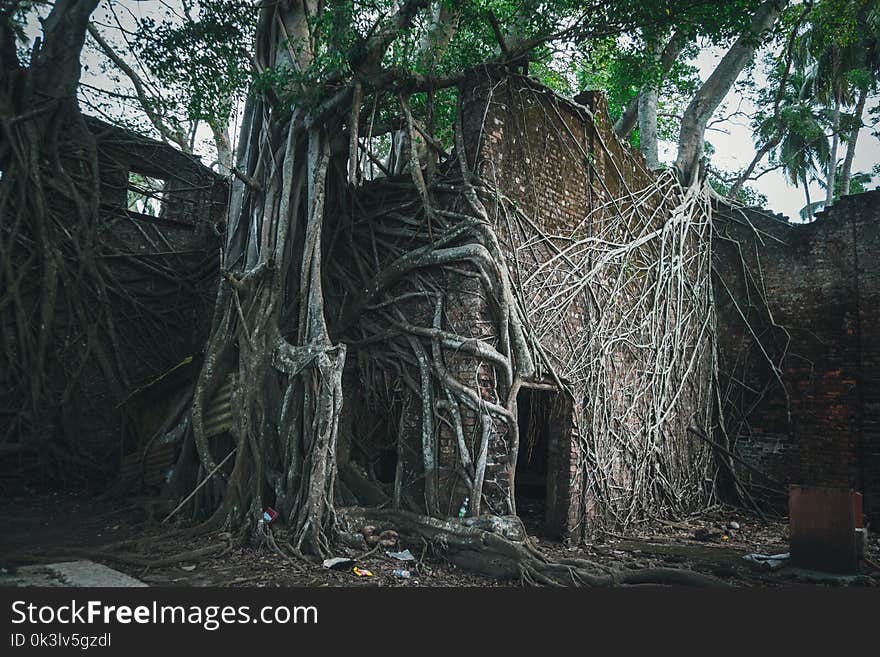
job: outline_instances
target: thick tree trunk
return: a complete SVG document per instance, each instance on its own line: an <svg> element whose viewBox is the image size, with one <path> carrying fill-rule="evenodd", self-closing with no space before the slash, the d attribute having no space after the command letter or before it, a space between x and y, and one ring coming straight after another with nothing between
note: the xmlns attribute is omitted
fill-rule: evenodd
<svg viewBox="0 0 880 657"><path fill-rule="evenodd" d="M848 140L846 153L841 172L840 195L845 196L850 194L850 187L852 172L852 168L859 135L862 125L862 117L866 103L868 93L867 90L861 90L854 113L855 124L850 133Z"/></svg>
<svg viewBox="0 0 880 657"><path fill-rule="evenodd" d="M735 199L740 189L748 180L758 163L782 141L783 124L780 119L781 105L785 93L794 59L794 52L800 26L812 9L812 5L806 4L790 29L790 32L785 51L785 67L776 91L773 109L773 118L775 126L774 135L761 146L745 170L737 179L728 194L728 199Z"/></svg>
<svg viewBox="0 0 880 657"><path fill-rule="evenodd" d="M643 88L639 96L639 139L640 151L645 158L648 169L656 169L660 166L658 150L657 111L658 91L656 87L651 86Z"/></svg>
<svg viewBox="0 0 880 657"><path fill-rule="evenodd" d="M659 86L677 60L687 41L683 33L677 30L672 36L664 47L659 59L660 74L659 80L655 86ZM637 125L641 92L631 99L621 116L614 124L613 129L619 138L626 139Z"/></svg>
<svg viewBox="0 0 880 657"><path fill-rule="evenodd" d="M232 149L230 141L228 125L220 125L214 121L209 121L209 126L211 129L217 155L218 172L225 177L231 175L234 166Z"/></svg>
<svg viewBox="0 0 880 657"><path fill-rule="evenodd" d="M785 3L781 0L766 0L758 9L753 17L749 28L734 43L721 60L713 72L697 92L683 115L678 143L678 153L676 165L682 184L689 185L697 174L704 147L704 136L707 123L732 86L736 79L753 55L757 46L761 41L760 35L771 29L778 18Z"/></svg>
<svg viewBox="0 0 880 657"><path fill-rule="evenodd" d="M0 287L3 291L2 350L0 354L0 402L14 420L9 423L11 440L39 442L41 455L63 459L62 471L71 475L71 454L78 449L76 432L67 430L63 415L86 364L97 367L110 385L125 382L120 377L102 262L97 259L100 193L95 139L85 124L75 96L80 74L80 57L89 18L98 0L58 0L42 23L43 33L35 42L27 68L18 61L12 18L0 7L0 173Z"/></svg>
<svg viewBox="0 0 880 657"><path fill-rule="evenodd" d="M344 150L338 158L331 158L331 138L343 134L343 122L358 126L357 78L341 91L331 84L326 102L301 107L296 104L304 89L283 89L292 99L277 101L268 95L249 98L245 113L238 162L232 190L223 265L225 281L217 300L214 325L194 395L192 411L193 440L203 472L211 471L218 459L205 433L204 411L213 391L230 373L235 379L234 407L238 416L233 432L238 452L219 501L208 492L193 506L216 510L200 529L227 525L247 535L263 537L278 550L270 529L261 521L263 506L272 504L292 530L286 549L296 554L327 555L335 519L334 501L339 420L343 404L342 377L347 352L345 344L334 344L329 335L324 288L325 221L336 214L329 202L346 193L351 162ZM322 5L312 0L265 5L261 11L256 42L258 66L307 71L312 63L311 29ZM381 21L361 45L353 65L362 74L371 74L399 30L407 26L426 0L402 2L396 12ZM346 103L353 107L347 114L325 108Z"/></svg>
<svg viewBox="0 0 880 657"><path fill-rule="evenodd" d="M837 155L839 144L841 110L840 103L839 94L835 93L834 103L832 113L832 138L826 172L826 190L825 207L829 207L833 204L834 200L837 169Z"/></svg>

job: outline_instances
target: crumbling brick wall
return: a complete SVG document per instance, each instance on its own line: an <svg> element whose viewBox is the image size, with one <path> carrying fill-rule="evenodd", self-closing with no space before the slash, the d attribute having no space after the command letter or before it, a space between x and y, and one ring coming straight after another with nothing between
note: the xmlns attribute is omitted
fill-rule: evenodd
<svg viewBox="0 0 880 657"><path fill-rule="evenodd" d="M691 235L688 221L668 223L670 212L682 193L671 175L663 178L646 169L643 158L614 136L603 96L587 92L571 102L529 79L502 70L483 67L469 72L460 89L463 146L468 168L482 182L478 191L491 221L530 336L536 370L522 382L527 400L540 395L541 418L551 417L550 429L541 431L547 445L547 501L545 533L574 541L595 528L604 503L624 498L626 505L639 496L628 494L635 478L650 489L641 508L627 507L622 514L668 511L668 500L650 480L651 468L664 469L670 451L678 489L672 493L696 507L704 500L690 491L707 489L706 447L687 438L684 430L708 386L683 384L670 405L672 420L652 406L652 391L637 390L638 402L631 396L647 366L630 358L628 345L591 344L585 361L583 355L597 317L615 316L624 322L636 299L669 297L648 292L657 272L636 259L676 266L662 251L666 225L675 225L677 233ZM360 420L352 424L354 444L385 435L384 445L368 445L365 451L388 451L392 439L399 437L397 471L404 479L403 506L424 506L423 413L418 367L381 363L363 376L365 404L357 401ZM441 270L419 270L432 290L429 296L405 279L385 292L409 323L422 328L434 326L434 292L443 299L439 329L504 350L496 301L482 273L471 263L463 260ZM518 452L512 433L498 416L460 404L461 423L468 451L475 461L484 425L490 427L481 514L506 514L512 511ZM439 513L454 515L470 491L463 483L459 437L437 404L428 418L434 424L431 444L437 447ZM508 405L510 390L503 367L454 347L443 346L441 362L450 376L494 405ZM382 208L416 207L417 192L404 178L374 181L357 192L368 217L381 216ZM573 245L580 248L594 238L606 248L635 241L634 235L648 235L645 251L610 256L592 275L591 255L576 263L560 253ZM461 217L473 215L460 186L437 185L431 198L437 209ZM692 373L672 372L672 386L692 375L703 381L705 342L685 345L684 361L695 364ZM591 451L613 421L618 440L598 466ZM605 390L587 389L583 370L603 373ZM652 337L640 332L635 349L641 357L652 347ZM598 422L590 414L598 398L612 410ZM609 293L618 279L627 281L623 302ZM566 301L554 305L552 286L566 287ZM368 409L384 409L390 420L377 423ZM679 262L707 245L702 242L688 245ZM402 344L410 363L418 346ZM594 495L597 479L603 480L602 501ZM376 256L378 272L392 264ZM365 454L367 474L377 458ZM365 349L358 359L377 360ZM671 321L677 311L672 308L663 321ZM369 223L355 220L355 231ZM374 239L367 232L356 239Z"/></svg>
<svg viewBox="0 0 880 657"><path fill-rule="evenodd" d="M880 510L880 346L880 266L876 255L880 240L880 190L843 198L808 224L797 224L753 209L741 212L724 209L719 213L715 251L716 289L719 330L719 363L725 412L737 453L772 479L743 467L740 476L757 485L784 490L788 484L852 487L865 493L866 512L875 516Z"/></svg>
<svg viewBox="0 0 880 657"><path fill-rule="evenodd" d="M113 468L118 452L134 449L139 441L150 436L164 419L176 389L164 378L165 391L148 391L149 384L190 358L191 364L174 372L194 376L200 352L207 338L218 281L219 253L227 200L227 183L193 156L184 154L169 145L87 116L87 123L96 140L101 191L100 220L100 241L110 256L105 256L110 274L124 286L124 291L135 303L134 307L112 300L113 322L118 342L117 351L127 380L118 386L109 386L105 372L93 364L82 373L80 391L64 413L90 447L87 452L97 457L109 452L114 458L99 458L101 467ZM138 173L164 182L161 204L156 204L157 216L145 215L129 210L129 173Z"/></svg>
<svg viewBox="0 0 880 657"><path fill-rule="evenodd" d="M632 238L619 210L637 194L656 183L656 175L647 169L641 155L614 136L604 96L596 92L581 93L573 103L526 78L508 75L489 69L478 69L470 73L462 89L462 123L469 167L481 178L506 195L533 223L534 231L519 232L496 206L490 210L513 278L524 285L525 306L540 302L539 281L527 282L536 265L552 260L574 239L592 236L601 222L618 223L622 243ZM550 468L551 476L547 526L548 532L572 539L587 531L595 507L585 478L590 476L582 450L581 433L589 422L582 404L584 395L591 393L574 387L572 398L565 403L567 418L556 417L560 430L551 441ZM564 373L579 356L577 344L589 325L590 313L609 311L597 307L591 290L585 288L571 303L558 309L566 317L561 326L539 336L545 360L538 358L535 382L553 384L550 369ZM496 453L491 477L497 482L515 477L509 453ZM632 476L626 463L615 463L617 483L625 489ZM688 389L681 404L684 423L694 400L702 393ZM615 376L626 377L633 367L620 352ZM652 198L643 205L646 216L658 206ZM550 274L553 279L564 276L565 266ZM529 243L529 258L523 259L522 244ZM661 226L666 217L658 215L656 222ZM682 434L669 439L688 441ZM541 233L544 239L535 240L535 233ZM634 413L629 421L639 423Z"/></svg>

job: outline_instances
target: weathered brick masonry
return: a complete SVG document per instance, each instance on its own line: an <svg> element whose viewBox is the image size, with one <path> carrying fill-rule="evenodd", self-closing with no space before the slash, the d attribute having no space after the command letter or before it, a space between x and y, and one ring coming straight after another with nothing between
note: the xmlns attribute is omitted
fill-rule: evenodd
<svg viewBox="0 0 880 657"><path fill-rule="evenodd" d="M101 231L99 240L111 253L120 252L129 258L107 258L112 273L145 312L143 316L115 303L113 321L117 335L122 337L117 355L123 360L128 381L126 386L108 386L104 371L93 364L80 375L80 390L62 412L66 422L77 428L77 442L89 444L88 452L95 456L108 452L115 456L119 451L120 435L125 436L124 450L138 449L138 439L150 437L164 419L173 393L144 390L145 386L187 359L196 356L207 338L218 278L220 238L216 228L224 223L227 191L226 183L194 157L182 153L167 145L91 117L86 120L97 141L101 191ZM161 182L162 196L154 201L156 216L139 214L130 208L131 174L147 176ZM175 273L170 283L158 268L163 266ZM119 407L123 403L133 422L122 419Z"/></svg>
<svg viewBox="0 0 880 657"><path fill-rule="evenodd" d="M522 289L522 309L535 327L537 372L527 380L519 396L520 452L529 422L541 424L547 452L543 484L546 488L545 530L551 535L576 539L586 531L596 507L589 484L590 471L583 444L602 440L603 422L594 422L585 408L585 398L606 393L584 389L583 384L562 378L562 386L556 385L550 370L563 377L585 366L581 362L593 314L623 312L626 307L602 295L628 263L616 260L603 275L553 307L553 322L535 315L532 310L573 280L588 263L571 264L559 253L595 233L622 244L638 233L663 228L666 214L654 213L658 200L650 193L658 178L645 167L642 157L614 136L602 94L583 93L572 103L529 79L483 68L470 73L461 88L462 137L469 170L513 203L520 213L515 221L492 198L484 198L512 280ZM464 262L438 273L444 298L441 329L499 347L495 306L475 267ZM399 456L405 463L407 492L417 503L424 493L424 477L419 476L422 445L422 405L410 386L399 386L372 408L386 408L391 418L377 435L401 431L407 436ZM518 472L518 454L503 421L491 424L481 513L504 514L513 511L511 489ZM633 379L638 369L625 348L614 348L589 363L588 368L613 368L617 381L608 385L615 398L606 404L619 435L644 434L652 414L650 393L634 405L620 393L620 381ZM462 484L460 454L454 429L437 414L435 426L440 513L455 514L469 490ZM489 362L444 346L442 359L449 374L493 404L505 404L506 387L499 383L500 371ZM635 473L622 455L607 453L602 464L626 501L631 482L645 472ZM702 447L685 438L683 427L675 427L668 436L683 463L700 464ZM485 418L463 406L461 416L467 447L476 456ZM415 299L400 306L410 323L431 326L433 309ZM683 424L705 390L688 387L679 397ZM621 209L635 206L638 194L644 215L630 226ZM439 193L437 202L444 208L462 204L461 196ZM388 292L391 298L413 292L405 280ZM396 377L377 372L371 387ZM644 455L642 443L634 442L623 449ZM633 280L633 295L651 280ZM556 259L559 263L540 272L541 266ZM697 488L704 475L696 474Z"/></svg>
<svg viewBox="0 0 880 657"><path fill-rule="evenodd" d="M738 454L778 481L774 487L797 484L851 487L864 492L866 512L876 518L880 508L880 258L880 190L843 198L809 224L798 224L754 210L742 212L722 211L716 224L718 237L715 247L716 293L719 328L719 356L726 413ZM760 485L768 486L766 479L744 467L741 476ZM770 362L779 367L775 375Z"/></svg>
<svg viewBox="0 0 880 657"><path fill-rule="evenodd" d="M617 140L610 128L605 99L601 93L585 92L572 103L530 80L482 68L471 72L461 92L462 129L470 169L511 198L549 239L533 244L531 261L522 262L510 272L516 278L526 278L542 262L548 261L578 233L591 234L594 222L605 220L605 213L593 211L623 195L625 186L638 190L654 182L640 155ZM583 422L582 400L576 390L573 399L555 396L548 447L548 488L545 529L549 534L570 538L584 530L584 517L592 509L586 486L579 429ZM572 351L577 335L586 330L591 303L586 292L560 311L567 316L562 328L540 337L553 367L563 371L575 355ZM522 243L535 242L533 234L517 233L495 215L496 228L509 264L519 261L516 254ZM490 481L504 482L515 477L505 443L496 441ZM549 374L539 361L535 380L550 383ZM539 301L537 290L526 287L527 304ZM609 208L608 219L615 219L613 210Z"/></svg>
<svg viewBox="0 0 880 657"><path fill-rule="evenodd" d="M809 225L795 225L755 210L717 209L711 245L705 212L676 218L685 193L646 168L640 155L614 137L602 94L584 93L572 102L525 78L489 69L471 71L460 89L463 145L469 169L487 185L483 198L534 338L536 371L518 397L520 449L516 449L504 423L461 405L461 423L468 452L476 456L485 426L489 437L481 513L510 513L513 486L520 490L521 449L526 426L541 424L547 450L544 476L546 488L545 528L547 533L576 541L604 511L599 506L618 504L616 519L694 510L712 495L711 454L705 444L687 436L687 426L710 426L714 394L708 335L716 335L722 420L736 453L780 482L770 482L743 468L741 476L759 486L782 488L788 483L852 486L864 490L869 513L878 510L880 377L878 232L880 191L844 199ZM356 441L389 453L396 449L397 478L403 473L404 505L416 509L425 500L423 407L418 376L377 362L363 381L371 399L354 405ZM443 298L439 329L501 349L496 305L477 267L466 261L425 273ZM430 443L436 451L438 513L454 515L470 491L463 483L459 437L435 398ZM440 350L446 373L497 406L505 403L503 372L490 361L446 345ZM575 294L561 293L573 276L581 282L590 262L569 263L566 249L596 239L612 247L654 233L645 251L603 261L602 270ZM666 382L640 389L669 335L688 323L694 330L711 320L708 263L711 254L717 327L679 332ZM388 298L406 298L399 307L408 322L417 327L436 327L435 306L408 279L388 290ZM660 290L660 273L678 267L687 271L655 299L659 329L639 325L640 306L633 301ZM366 193L391 200L377 206L401 207L407 180L376 181ZM617 313L621 335L599 344L591 339L598 317ZM437 207L461 211L466 206L458 190L436 191ZM687 234L671 254L665 230ZM600 387L588 387L584 369L600 373ZM623 289L610 284L619 276L630 277ZM595 486L600 469L605 488ZM372 359L368 348L358 358ZM390 263L377 258L379 270Z"/></svg>

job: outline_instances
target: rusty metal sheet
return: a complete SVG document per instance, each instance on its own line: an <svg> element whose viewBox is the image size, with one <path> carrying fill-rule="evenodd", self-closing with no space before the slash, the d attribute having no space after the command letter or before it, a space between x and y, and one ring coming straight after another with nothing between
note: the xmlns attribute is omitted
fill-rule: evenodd
<svg viewBox="0 0 880 657"><path fill-rule="evenodd" d="M798 566L831 572L851 573L858 571L858 561L855 532L857 503L852 489L792 485L789 490L790 539L792 562Z"/></svg>

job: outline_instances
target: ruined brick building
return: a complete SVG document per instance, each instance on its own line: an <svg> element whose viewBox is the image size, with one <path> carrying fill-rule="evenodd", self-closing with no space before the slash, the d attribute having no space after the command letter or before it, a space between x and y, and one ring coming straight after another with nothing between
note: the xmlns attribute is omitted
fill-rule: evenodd
<svg viewBox="0 0 880 657"><path fill-rule="evenodd" d="M471 406L427 395L417 367L407 372L376 355L375 343L384 336L350 340L339 454L341 503L391 504L445 516L459 512L505 515L515 510L552 537L575 541L597 526L696 510L716 495L715 453L686 430L697 426L740 457L740 478L769 500L789 483L838 485L863 490L868 513L877 513L878 466L876 308L880 282L871 253L878 240L878 191L844 199L808 225L794 225L756 210L734 210L678 187L670 172L649 172L641 156L614 136L602 94L587 92L570 101L526 78L486 68L470 72L461 88L461 143L469 169L484 185L480 193L514 287L534 368L516 381L496 355L510 346L498 328L497 291L471 260L428 271L433 297L406 275L388 291L388 298L402 298L400 322L415 328L414 354L443 365L426 373L478 392ZM156 388L149 384L197 354L205 339L217 277L218 225L225 201L225 185L199 162L161 144L92 120L99 142L108 240L129 256L117 266L135 297L150 305L160 298L164 328L144 324L138 316L119 316L132 378L124 390L101 390L99 372L83 387L107 409L123 405L138 428L138 444L168 415L175 373ZM408 176L371 181L358 196L374 208L354 215L354 226L330 227L331 245L346 240L373 240L376 272L393 264L381 244L402 238L391 231L377 240L375 217L409 205L417 196ZM466 215L460 189L432 188L436 210L453 223ZM220 434L230 410L230 384L205 416ZM107 437L119 427L116 413L93 415L94 435ZM164 286L149 273L156 259L182 273ZM159 480L174 458L171 444L151 453ZM519 432L513 433L497 416L513 408Z"/></svg>
<svg viewBox="0 0 880 657"><path fill-rule="evenodd" d="M32 450L49 441L54 431L75 446L78 462L64 464L63 474L93 477L114 472L121 455L137 447L142 433L149 432L163 415L166 394L148 390L150 383L198 352L206 337L217 281L220 241L217 225L223 226L227 183L197 160L165 144L88 116L85 121L96 142L101 204L94 225L95 260L112 292L107 300L97 294L85 302L104 305L110 312L109 328L101 327L92 339L101 347L101 358L82 358L86 337L61 288L56 296L50 375L60 386L72 381L70 390L59 394L57 408L38 409L48 428L22 453L12 449L10 459L0 463L0 471L29 472ZM15 435L18 410L23 404L14 381L4 380L0 428L6 435ZM39 288L28 291L35 296Z"/></svg>
<svg viewBox="0 0 880 657"><path fill-rule="evenodd" d="M402 386L399 374L382 365L357 384L371 400L352 410L356 450L366 454L371 477L395 496L391 503L421 511L432 486L436 513L454 516L462 504L472 512L476 460L485 460L481 513L525 515L549 536L576 540L596 526L696 509L724 487L725 473L714 468L719 454L687 431L694 426L734 453L739 477L759 500L779 504L790 483L851 487L864 492L867 513L877 512L878 481L876 340L872 340L879 286L874 257L880 191L844 199L809 225L792 225L755 210L738 211L718 202L694 208L687 191L670 184L666 174L648 171L641 156L613 135L602 94L587 92L570 102L525 78L483 69L471 73L461 88L462 143L469 167L499 201L487 203L537 353L535 371L515 388L518 438L488 411L464 407L457 427L446 399L432 400L433 424L426 429L417 380ZM442 306L412 300L403 308L406 320L421 330L465 336L488 349L504 343L492 319L496 309L478 268L465 265L435 275L444 295ZM504 368L487 355L449 341L437 345L446 375L479 391L482 404L505 405ZM423 459L427 449L436 463L436 478L427 477ZM455 208L460 201L436 190L439 207ZM414 295L414 288L404 280L391 295Z"/></svg>
<svg viewBox="0 0 880 657"><path fill-rule="evenodd" d="M86 120L97 141L101 191L101 241L113 275L121 284L127 297L114 304L116 331L124 337L118 352L126 379L120 386L108 386L105 373L94 371L84 378L79 397L71 410L77 414L76 424L94 441L96 453L112 448L112 463L124 454L123 470L140 469L143 444L167 418L182 386L189 386L197 371L199 354L207 338L218 282L219 255L228 193L227 182L192 155L188 155L167 144L90 117ZM144 484L155 486L162 482L175 454L174 444L150 451L146 464Z"/></svg>
<svg viewBox="0 0 880 657"><path fill-rule="evenodd" d="M470 513L509 514L515 510L551 537L576 539L600 523L623 523L647 513L677 514L697 508L711 497L711 452L686 434L687 426L710 424L709 330L702 318L709 308L708 218L695 206L675 214L683 193L670 175L647 171L642 156L613 136L603 95L589 92L569 101L526 78L488 69L471 71L461 88L461 142L468 168L480 182L488 220L504 256L535 370L515 380L501 353L511 348L499 325L498 287L486 279L490 265L463 260L431 272L426 286L403 279L388 292L387 299L406 298L399 323L425 343L415 351L435 363L429 376L445 378L456 391L469 386L480 395L456 408L409 374L377 361L355 385L365 398L350 413L356 456L368 464L369 475L395 494L393 503L418 511L454 515L463 507ZM401 208L409 200L396 191L407 182L381 180L367 186L362 197L374 197L368 217L382 217L381 207ZM436 186L437 213L466 225L467 207L459 188ZM518 432L502 419L505 409L515 409ZM392 266L393 256L383 257L379 248L377 272ZM375 348L367 347L357 358L376 361ZM426 452L437 473L430 477ZM444 337L431 346L431 334Z"/></svg>

